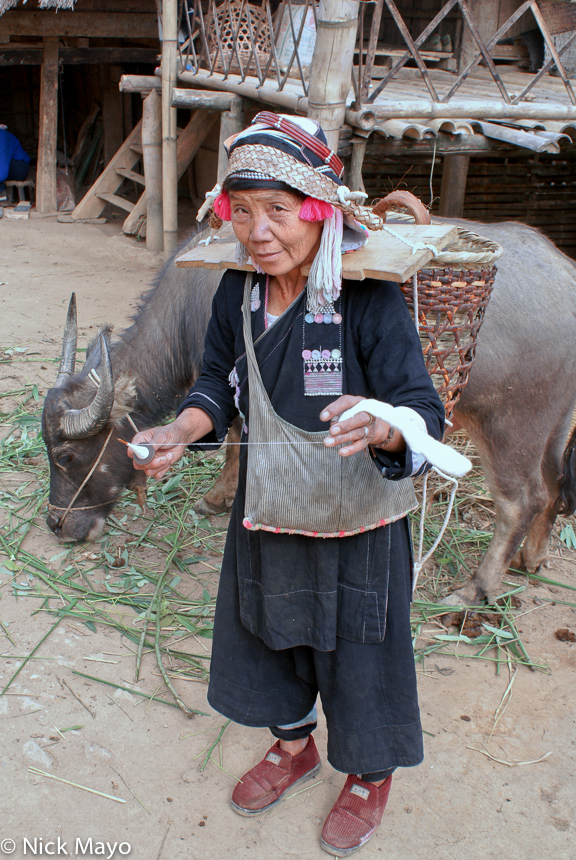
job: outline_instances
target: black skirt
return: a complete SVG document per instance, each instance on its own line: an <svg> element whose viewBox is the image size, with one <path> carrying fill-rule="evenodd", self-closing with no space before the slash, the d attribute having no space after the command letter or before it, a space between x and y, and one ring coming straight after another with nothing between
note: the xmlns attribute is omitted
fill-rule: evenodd
<svg viewBox="0 0 576 860"><path fill-rule="evenodd" d="M247 531L242 525L243 492L236 499L227 540L216 609L211 675L208 697L211 707L242 726L267 727L290 724L306 717L320 694L328 730L328 760L335 769L347 773L364 773L420 764L423 754L410 623L411 580L411 559L407 517L373 532L344 538L325 539ZM256 556L267 556L275 546L279 567L299 566L311 549L330 558L332 541L340 545L332 549L349 557L365 553L369 539L387 548L387 557L379 560L387 575L385 632L381 641L368 643L336 635L334 648L328 651L305 645L273 649L260 636L246 628L241 618L239 584ZM346 622L353 628L353 617Z"/></svg>

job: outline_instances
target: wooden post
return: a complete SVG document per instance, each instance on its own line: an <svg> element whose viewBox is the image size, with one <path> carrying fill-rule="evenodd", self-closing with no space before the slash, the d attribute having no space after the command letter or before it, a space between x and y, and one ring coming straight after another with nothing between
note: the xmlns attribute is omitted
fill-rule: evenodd
<svg viewBox="0 0 576 860"><path fill-rule="evenodd" d="M118 86L123 69L117 65L103 66L101 79L103 92L102 97L103 108L102 113L104 133L104 164L107 165L122 145L124 140L122 95L119 90Z"/></svg>
<svg viewBox="0 0 576 860"><path fill-rule="evenodd" d="M157 253L163 249L164 244L162 206L162 122L161 97L153 89L143 102L142 143L144 172L146 184L146 202L147 206L146 229L146 244L148 250Z"/></svg>
<svg viewBox="0 0 576 860"><path fill-rule="evenodd" d="M362 136L358 134L354 135L351 140L352 152L350 166L350 170L347 183L349 188L353 191L365 191L362 174L362 170L368 139L368 132L366 136Z"/></svg>
<svg viewBox="0 0 576 860"><path fill-rule="evenodd" d="M57 133L58 121L58 38L43 38L43 59L41 71L39 133L36 190L36 207L38 212L42 214L49 214L57 212L56 167Z"/></svg>
<svg viewBox="0 0 576 860"><path fill-rule="evenodd" d="M498 28L500 0L468 0L467 4L471 15L477 27L479 33L485 43L495 34ZM460 49L458 59L458 72L462 72L480 51L477 43L468 25L463 20Z"/></svg>
<svg viewBox="0 0 576 860"><path fill-rule="evenodd" d="M224 148L224 141L232 135L238 133L244 129L244 119L242 98L238 97L234 97L229 111L223 111L221 114L218 159L217 182L221 184L225 175L228 161L228 157Z"/></svg>
<svg viewBox="0 0 576 860"><path fill-rule="evenodd" d="M339 132L345 120L346 101L350 88L359 9L359 0L320 0L317 21L317 33L311 67L308 97L308 116L319 122L326 134L328 144L333 151L337 151Z"/></svg>
<svg viewBox="0 0 576 860"><path fill-rule="evenodd" d="M448 217L459 218L463 217L464 205L469 159L468 155L453 154L444 156L440 198L439 213L440 217Z"/></svg>
<svg viewBox="0 0 576 860"><path fill-rule="evenodd" d="M162 0L162 29L163 33L162 54L162 181L164 250L168 254L176 249L178 241L178 198L176 109L171 106L173 89L176 81L178 18L178 0Z"/></svg>

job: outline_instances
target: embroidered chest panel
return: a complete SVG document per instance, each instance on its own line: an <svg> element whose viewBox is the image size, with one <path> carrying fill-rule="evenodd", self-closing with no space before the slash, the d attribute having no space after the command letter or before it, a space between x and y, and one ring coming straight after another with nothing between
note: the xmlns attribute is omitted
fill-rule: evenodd
<svg viewBox="0 0 576 860"><path fill-rule="evenodd" d="M302 353L305 396L340 396L343 392L342 322L340 307L341 300L339 298L334 304L326 305L318 314L306 313L303 323L303 346Z"/></svg>

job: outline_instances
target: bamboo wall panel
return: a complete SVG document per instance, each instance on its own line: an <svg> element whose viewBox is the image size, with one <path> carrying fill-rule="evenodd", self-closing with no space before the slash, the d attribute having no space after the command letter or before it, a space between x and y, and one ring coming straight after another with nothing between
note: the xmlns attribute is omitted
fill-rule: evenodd
<svg viewBox="0 0 576 860"><path fill-rule="evenodd" d="M464 218L482 221L518 220L538 228L570 256L576 259L576 154L553 156L540 154L533 156L522 155L495 158L471 157L464 204ZM385 158L378 156L377 147L369 144L364 163L363 174L365 188L370 197L382 196L398 187L415 193L426 205L430 204L430 175L432 164L432 157L413 159L410 155ZM432 179L433 202L432 213L437 215L442 173L442 158L437 156Z"/></svg>

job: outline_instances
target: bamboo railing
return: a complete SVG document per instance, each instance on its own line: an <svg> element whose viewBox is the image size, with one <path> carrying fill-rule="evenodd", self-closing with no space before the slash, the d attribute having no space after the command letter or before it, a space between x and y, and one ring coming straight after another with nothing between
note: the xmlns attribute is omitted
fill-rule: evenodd
<svg viewBox="0 0 576 860"><path fill-rule="evenodd" d="M508 117L576 119L576 93L561 59L576 37L576 5L552 3L547 0L524 0L504 24L488 37L481 35L482 27L465 0L447 0L438 13L417 36L403 15L401 0L377 0L373 2L360 2L354 64L348 108L361 116L370 109L378 120L401 116L495 118ZM263 0L180 0L179 72L185 81L197 76L200 85L225 89L299 112L307 112L313 49L319 20L317 0L283 0L279 5ZM525 15L531 16L549 50L550 58L536 74L526 75L521 87L511 85L491 55L500 41L513 33L515 25ZM457 20L457 33L451 53L441 52L441 58L451 57L450 74L439 83L433 69L438 67L438 56L427 49L427 41L447 22ZM549 102L535 101L532 91L552 68L556 66L566 94ZM469 84L482 63L495 87L485 98L471 97ZM409 63L416 67L419 84L412 98L399 97L397 87ZM377 64L384 53L381 38L383 27L394 34L394 50L390 51L389 68ZM567 44L557 49L552 36L569 30L575 31ZM460 48L465 38L469 47L465 56Z"/></svg>

